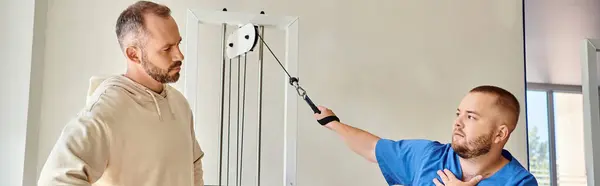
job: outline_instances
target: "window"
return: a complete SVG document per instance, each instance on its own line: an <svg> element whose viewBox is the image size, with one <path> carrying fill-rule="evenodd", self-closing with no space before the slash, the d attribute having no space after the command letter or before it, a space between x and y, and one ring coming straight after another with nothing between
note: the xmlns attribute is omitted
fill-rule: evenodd
<svg viewBox="0 0 600 186"><path fill-rule="evenodd" d="M527 114L529 165L530 172L535 176L541 186L545 185L550 186L566 185L571 186L583 186L587 185L585 166L583 128L583 99L580 88L577 92L577 87L552 86L552 85L543 86L537 85L535 89L531 89L527 91Z"/></svg>
<svg viewBox="0 0 600 186"><path fill-rule="evenodd" d="M548 128L548 114L547 93L543 91L527 91L527 116L528 134L529 156L530 171L536 178L540 186L550 186L550 161Z"/></svg>
<svg viewBox="0 0 600 186"><path fill-rule="evenodd" d="M579 186L587 186L584 152L584 143L583 134L584 130L583 125L583 99L582 94L568 93L558 93L553 93L556 143L556 155L557 179L558 185Z"/></svg>

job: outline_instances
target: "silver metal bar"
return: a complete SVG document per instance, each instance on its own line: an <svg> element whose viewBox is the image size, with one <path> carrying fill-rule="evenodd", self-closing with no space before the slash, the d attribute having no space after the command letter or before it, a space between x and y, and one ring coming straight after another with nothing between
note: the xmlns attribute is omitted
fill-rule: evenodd
<svg viewBox="0 0 600 186"><path fill-rule="evenodd" d="M262 122L262 108L263 78L263 51L264 53L263 46L263 42L260 42L258 56L259 54L259 68L258 97L258 124L257 147L257 157L256 186L260 186L261 164L261 154ZM264 26L260 26L259 29L260 34L264 39Z"/></svg>
<svg viewBox="0 0 600 186"><path fill-rule="evenodd" d="M220 186L222 183L222 176L223 154L223 140L224 134L223 136L224 130L224 115L225 85L225 81L226 59L225 55L226 39L226 31L227 25L223 22L222 27L222 59L221 86L221 101L220 110L221 108L220 117L220 139L219 143L220 143L219 163L219 167L218 182Z"/></svg>
<svg viewBox="0 0 600 186"><path fill-rule="evenodd" d="M244 66L243 70L244 74L243 81L242 105L242 109L241 118L242 118L241 123L241 138L240 161L240 165L239 170L240 172L239 177L240 175L239 184L240 186L242 185L242 181L243 175L242 177L243 169L243 160L244 140L244 135L245 107L246 80L247 60L247 53L245 53L244 56Z"/></svg>
<svg viewBox="0 0 600 186"><path fill-rule="evenodd" d="M236 133L237 131L236 140L236 181L235 185L237 186L239 182L239 160L240 158L239 153L239 149L240 123L240 73L241 63L240 65L241 60L241 56L237 56L239 57L236 57L238 62L237 65L237 113L236 117L237 121L237 126Z"/></svg>
<svg viewBox="0 0 600 186"><path fill-rule="evenodd" d="M230 155L231 147L230 149L231 143L231 136L230 138L231 132L231 70L232 61L233 60L229 59L229 63L228 72L229 70L228 83L229 88L228 91L228 116L227 137L228 141L227 148L227 166L226 170L227 174L226 179L226 185L229 185L229 181L230 171L229 172L230 166Z"/></svg>

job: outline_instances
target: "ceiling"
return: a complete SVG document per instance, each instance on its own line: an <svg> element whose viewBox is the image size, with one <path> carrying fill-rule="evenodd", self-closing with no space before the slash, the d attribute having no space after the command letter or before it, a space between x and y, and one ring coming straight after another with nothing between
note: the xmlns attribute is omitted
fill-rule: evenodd
<svg viewBox="0 0 600 186"><path fill-rule="evenodd" d="M528 82L539 83L577 85L581 85L581 72L580 58L583 38L600 38L600 0L525 0L525 29L526 51L526 76Z"/></svg>

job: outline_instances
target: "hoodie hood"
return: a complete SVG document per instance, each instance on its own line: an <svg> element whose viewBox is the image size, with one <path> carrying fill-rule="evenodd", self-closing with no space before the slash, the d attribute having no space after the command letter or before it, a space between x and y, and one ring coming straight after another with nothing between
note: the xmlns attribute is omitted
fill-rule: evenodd
<svg viewBox="0 0 600 186"><path fill-rule="evenodd" d="M155 111L160 119L162 120L165 112L169 113L173 115L171 107L167 98L170 90L170 86L164 85L163 91L159 94L136 82L123 75L115 75L113 76L95 76L90 79L90 84L88 90L88 94L86 103L90 104L94 102L97 98L100 95L106 90L110 88L116 88L122 90L136 102L143 106L152 106ZM160 106L163 105L167 106L166 110Z"/></svg>

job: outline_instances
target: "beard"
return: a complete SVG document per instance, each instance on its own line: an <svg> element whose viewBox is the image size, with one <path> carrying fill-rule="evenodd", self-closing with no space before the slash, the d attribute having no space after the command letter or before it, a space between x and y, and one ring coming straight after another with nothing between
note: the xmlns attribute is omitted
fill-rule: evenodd
<svg viewBox="0 0 600 186"><path fill-rule="evenodd" d="M477 137L475 140L470 141L463 137L464 138L466 142L462 144L458 143L459 142L453 141L451 145L453 149L461 158L468 159L474 158L488 153L490 151L492 144L493 133L490 133L490 134Z"/></svg>
<svg viewBox="0 0 600 186"><path fill-rule="evenodd" d="M142 50L141 64L145 72L151 77L155 80L161 83L172 83L177 82L180 76L180 73L178 72L174 74L169 74L172 70L182 65L182 61L177 61L171 65L168 69L163 69L153 64L148 58L145 52L143 51Z"/></svg>

